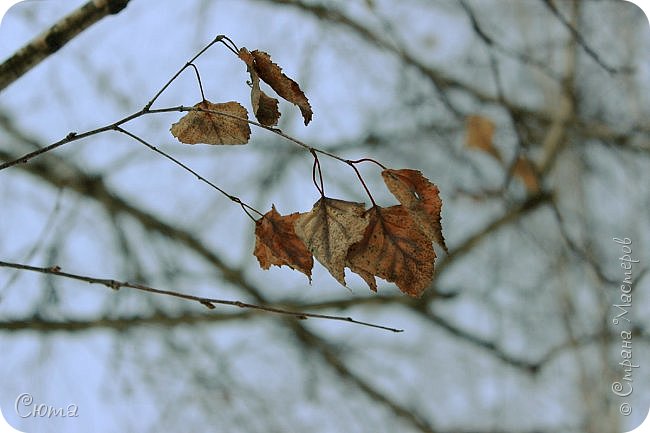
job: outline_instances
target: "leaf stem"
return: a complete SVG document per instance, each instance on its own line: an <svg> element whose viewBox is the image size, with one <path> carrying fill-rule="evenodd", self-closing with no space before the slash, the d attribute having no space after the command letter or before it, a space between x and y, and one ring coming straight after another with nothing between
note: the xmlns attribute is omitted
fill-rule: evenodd
<svg viewBox="0 0 650 433"><path fill-rule="evenodd" d="M190 63L189 66L191 66L194 70L196 74L197 79L201 94L202 100L202 102L205 102L206 100L202 84L200 74L198 70L198 69L194 63Z"/></svg>
<svg viewBox="0 0 650 433"><path fill-rule="evenodd" d="M374 207L378 206L377 205L374 199L356 166L352 162L348 162L348 165L353 168L362 185L369 197L373 206Z"/></svg>
<svg viewBox="0 0 650 433"><path fill-rule="evenodd" d="M315 151L312 150L311 153L314 158L314 161L312 169L312 179L315 186L321 195L321 198L325 196L324 190L324 186L320 162L317 155ZM317 171L319 178L319 182L317 182L316 177Z"/></svg>
<svg viewBox="0 0 650 433"><path fill-rule="evenodd" d="M220 35L222 36L222 40L220 42L236 55L238 58L239 56L239 49L235 43L228 37L224 35ZM228 45L229 42L232 45Z"/></svg>
<svg viewBox="0 0 650 433"><path fill-rule="evenodd" d="M354 160L347 160L346 162L350 164L355 164L363 162L371 162L379 166L383 169L385 170L388 168L379 162L371 158L360 158L362 159Z"/></svg>

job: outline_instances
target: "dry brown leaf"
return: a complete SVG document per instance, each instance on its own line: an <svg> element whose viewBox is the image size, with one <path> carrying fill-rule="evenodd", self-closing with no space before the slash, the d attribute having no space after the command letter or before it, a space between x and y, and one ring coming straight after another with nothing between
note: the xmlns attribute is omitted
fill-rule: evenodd
<svg viewBox="0 0 650 433"><path fill-rule="evenodd" d="M311 211L300 215L295 222L295 231L297 235L307 246L316 259L327 268L330 273L345 287L344 269L349 246L362 239L368 222L364 212L365 208L364 204L344 201L323 197L315 203Z"/></svg>
<svg viewBox="0 0 650 433"><path fill-rule="evenodd" d="M420 297L433 280L435 255L431 242L423 232L419 230L409 211L399 205L387 208L373 207L366 212L369 222L362 240L350 247L347 258L347 264L352 271L360 275L369 285L372 290L376 292L376 283L373 276L379 277L396 284L401 291L413 297Z"/></svg>
<svg viewBox="0 0 650 433"><path fill-rule="evenodd" d="M448 252L442 231L441 218L442 201L439 195L439 190L437 186L429 181L420 171L409 169L394 170L388 169L382 171L382 176L387 187L403 206L411 213L414 220L421 230L431 241L435 242Z"/></svg>
<svg viewBox="0 0 650 433"><path fill-rule="evenodd" d="M226 145L246 144L250 136L250 128L247 122L239 119L248 119L248 114L246 109L238 103L234 101L223 103L212 103L208 101L201 101L193 107L225 114L225 115L210 112L198 111L191 111L171 126L171 132L180 142L188 144L195 144L200 143Z"/></svg>
<svg viewBox="0 0 650 433"><path fill-rule="evenodd" d="M278 100L270 97L263 92L260 87L260 83L258 75L254 71L250 71L252 83L251 96L251 102L255 116L260 123L265 126L276 126L281 115L278 109Z"/></svg>
<svg viewBox="0 0 650 433"><path fill-rule="evenodd" d="M260 87L260 79L258 74L255 69L255 61L253 55L244 48L239 51L239 57L247 64L247 69L251 77L251 99L254 115L262 125L268 126L272 126L276 125L279 119L280 115L278 108L278 100L270 97L263 92Z"/></svg>
<svg viewBox="0 0 650 433"><path fill-rule="evenodd" d="M466 145L468 148L480 150L491 155L499 161L502 161L502 157L498 149L493 145L493 137L495 129L495 125L489 118L478 115L469 115L466 120Z"/></svg>
<svg viewBox="0 0 650 433"><path fill-rule="evenodd" d="M529 159L522 155L518 159L513 169L513 175L521 180L524 184L526 188L530 193L534 193L539 192L540 188L539 179L537 175L536 170L532 163Z"/></svg>
<svg viewBox="0 0 650 433"><path fill-rule="evenodd" d="M239 56L247 65L249 69L253 71L277 93L281 97L299 107L306 125L311 121L313 113L309 101L297 83L283 73L281 68L271 60L270 55L262 51L256 50L250 52L245 48L241 48L239 52Z"/></svg>
<svg viewBox="0 0 650 433"><path fill-rule="evenodd" d="M281 266L286 265L307 275L311 283L311 271L313 267L313 257L303 242L296 235L294 228L295 220L299 217L298 213L283 216L278 213L273 205L272 209L256 222L255 234L256 238L254 253L263 269L269 269L271 265Z"/></svg>

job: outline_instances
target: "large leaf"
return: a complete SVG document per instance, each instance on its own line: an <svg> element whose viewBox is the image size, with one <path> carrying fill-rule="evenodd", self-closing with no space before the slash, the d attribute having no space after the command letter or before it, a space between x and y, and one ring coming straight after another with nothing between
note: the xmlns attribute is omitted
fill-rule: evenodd
<svg viewBox="0 0 650 433"><path fill-rule="evenodd" d="M420 230L409 212L402 205L385 208L376 206L367 211L369 221L363 237L359 242L350 247L347 257L347 263L351 270L361 276L369 285L372 290L376 291L375 275L390 282L394 282L402 292L414 297L419 297L433 280L435 254L430 241L424 233Z"/></svg>

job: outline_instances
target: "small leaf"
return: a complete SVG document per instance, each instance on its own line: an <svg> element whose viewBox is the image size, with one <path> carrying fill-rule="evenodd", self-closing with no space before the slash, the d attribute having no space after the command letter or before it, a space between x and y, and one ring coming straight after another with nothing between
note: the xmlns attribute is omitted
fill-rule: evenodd
<svg viewBox="0 0 650 433"><path fill-rule="evenodd" d="M271 60L269 54L258 50L250 52L245 48L241 48L239 52L239 56L247 65L249 69L253 71L277 93L281 97L299 107L306 125L311 121L313 114L309 101L297 83L283 73L281 68Z"/></svg>
<svg viewBox="0 0 650 433"><path fill-rule="evenodd" d="M254 253L263 269L267 270L272 265L280 266L285 265L304 273L311 280L311 271L313 267L313 257L302 241L296 235L294 228L295 221L299 216L298 212L282 217L272 205L272 209L256 222L255 234L256 238Z"/></svg>
<svg viewBox="0 0 650 433"><path fill-rule="evenodd" d="M263 92L260 87L260 81L259 76L255 69L255 61L253 55L244 48L239 51L239 58L246 63L248 71L251 77L251 102L255 116L262 125L269 126L273 126L277 124L280 116L278 109L278 100L270 97Z"/></svg>
<svg viewBox="0 0 650 433"><path fill-rule="evenodd" d="M317 260L326 267L329 272L345 287L344 268L349 246L362 239L368 221L364 214L365 207L363 203L350 202L323 197L315 203L311 211L300 215L295 222L295 230L297 235L307 246Z"/></svg>
<svg viewBox="0 0 650 433"><path fill-rule="evenodd" d="M376 283L373 276L379 277L396 284L401 291L413 297L420 297L433 280L435 255L431 242L427 237L417 226L410 213L401 205L385 208L376 206L366 211L369 221L362 240L350 247L347 257L347 263L351 270L361 276L369 285L372 290L376 292Z"/></svg>
<svg viewBox="0 0 650 433"><path fill-rule="evenodd" d="M203 143L208 144L229 145L246 144L250 136L250 128L247 122L239 119L248 119L248 114L246 109L238 103L234 101L223 103L212 103L208 101L201 101L193 107L216 112L191 111L171 126L171 132L181 143L192 144Z"/></svg>
<svg viewBox="0 0 650 433"><path fill-rule="evenodd" d="M260 89L260 83L258 75L253 71L251 71L252 88L251 91L251 102L255 116L260 123L265 126L276 126L281 115L278 109L278 100L267 95Z"/></svg>
<svg viewBox="0 0 650 433"><path fill-rule="evenodd" d="M489 154L499 161L502 161L502 157L498 149L493 145L493 137L495 129L495 125L489 118L478 115L469 115L466 120L466 147L473 149L480 150Z"/></svg>
<svg viewBox="0 0 650 433"><path fill-rule="evenodd" d="M382 171L382 176L387 187L403 206L411 213L414 220L424 234L432 241L438 244L448 253L442 231L441 218L442 201L439 196L439 190L437 186L429 181L420 171L409 169L394 170L388 169Z"/></svg>
<svg viewBox="0 0 650 433"><path fill-rule="evenodd" d="M535 193L540 191L539 177L536 172L536 170L533 164L529 159L522 155L520 155L513 169L513 175L521 180L525 186L529 193Z"/></svg>

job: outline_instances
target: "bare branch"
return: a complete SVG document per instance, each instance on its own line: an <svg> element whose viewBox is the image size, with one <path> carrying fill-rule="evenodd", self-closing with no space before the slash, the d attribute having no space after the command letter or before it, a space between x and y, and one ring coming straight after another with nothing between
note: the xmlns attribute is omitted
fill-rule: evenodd
<svg viewBox="0 0 650 433"><path fill-rule="evenodd" d="M144 292L164 295L197 302L211 309L215 309L215 304L233 306L283 315L292 316L299 319L317 318L321 319L343 321L364 326L387 330L393 332L403 332L403 330L394 328L356 320L350 317L327 315L314 313L290 311L285 309L272 306L258 305L235 300L229 300L203 297L150 287L142 284L120 281L113 279L98 278L76 274L64 272L58 266L48 267L36 267L23 264L0 261L0 267L10 268L34 272L87 282L91 284L96 284L103 285L114 290L118 290L122 288L128 288Z"/></svg>

